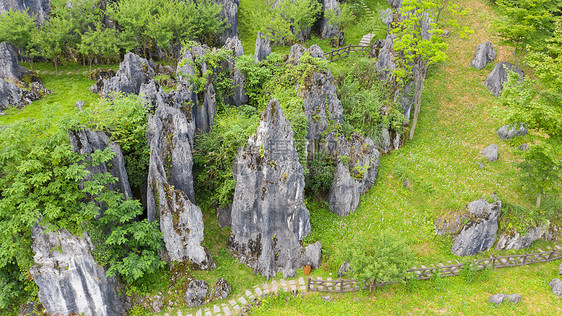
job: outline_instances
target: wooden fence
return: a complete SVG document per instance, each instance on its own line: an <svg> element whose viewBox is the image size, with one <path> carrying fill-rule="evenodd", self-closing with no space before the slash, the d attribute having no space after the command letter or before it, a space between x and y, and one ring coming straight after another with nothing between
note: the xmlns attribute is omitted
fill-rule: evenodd
<svg viewBox="0 0 562 316"><path fill-rule="evenodd" d="M369 46L349 45L338 49L335 49L325 54L326 59L331 62L333 62L345 57L348 57L353 54L354 55L366 57L373 57L372 52L372 48Z"/></svg>
<svg viewBox="0 0 562 316"><path fill-rule="evenodd" d="M414 268L406 271L415 274L416 279L423 280L430 279L433 275L437 274L442 277L456 276L460 274L465 264L470 264L474 270L493 269L518 266L552 261L557 260L562 258L562 248L556 245L554 250L548 247L548 251L541 251L537 253L503 256L496 256L484 259L476 260L464 264L457 261L457 264L445 265L440 263L436 266L429 267L421 266L421 268ZM315 291L340 293L360 290L360 286L354 279L348 280L341 279L339 280L331 280L311 279L309 276L307 291ZM396 283L396 281L380 282L374 281L369 287L370 289Z"/></svg>

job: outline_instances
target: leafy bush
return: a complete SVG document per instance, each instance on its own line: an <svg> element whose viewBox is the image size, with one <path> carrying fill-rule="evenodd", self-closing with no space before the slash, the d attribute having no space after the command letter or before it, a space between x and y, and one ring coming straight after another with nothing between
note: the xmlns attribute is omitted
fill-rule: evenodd
<svg viewBox="0 0 562 316"><path fill-rule="evenodd" d="M196 178L195 185L198 187L196 191L210 201L216 201L220 207L231 203L236 183L232 176L232 168L239 149L245 145L249 138L256 130L259 120L259 116L255 113L255 109L247 110L246 111L254 114L246 114L243 109L232 108L227 110L223 113L219 113L215 118L215 123L211 130L207 133L201 133L196 136L193 154L194 164L194 178Z"/></svg>
<svg viewBox="0 0 562 316"><path fill-rule="evenodd" d="M408 250L405 244L396 236L391 235L387 232L383 232L364 239L356 239L351 242L343 252L342 260L349 262L352 271L351 274L360 284L368 285L371 281L383 282L394 281L403 281L408 275L407 270L412 268L414 261L413 256Z"/></svg>
<svg viewBox="0 0 562 316"><path fill-rule="evenodd" d="M315 192L321 190L327 193L331 187L333 180L333 176L335 169L332 158L325 154L321 151L318 151L313 158L309 162L309 167L308 165L309 173L305 177L305 181L306 189Z"/></svg>

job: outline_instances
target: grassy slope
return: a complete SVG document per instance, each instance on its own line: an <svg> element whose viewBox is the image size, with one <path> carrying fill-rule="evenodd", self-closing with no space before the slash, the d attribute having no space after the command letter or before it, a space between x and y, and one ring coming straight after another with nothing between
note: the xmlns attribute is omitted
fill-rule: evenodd
<svg viewBox="0 0 562 316"><path fill-rule="evenodd" d="M529 140L529 136L509 142L501 142L494 132L504 124L502 117L503 110L498 101L481 83L498 61L511 61L510 49L499 45L489 21L496 15L486 0L461 0L457 3L470 10L468 16L461 21L476 32L467 39L449 38L448 62L432 68L426 82L422 107L415 138L400 149L381 158L378 182L363 198L356 212L346 218L337 218L321 207L312 207L312 240L321 240L327 255L346 246L348 240L384 230L392 231L404 238L415 252L421 264L436 263L459 259L450 253L451 239L435 237L432 223L435 216L457 210L471 201L495 192L505 201L530 208L529 199L516 186L515 179L516 169L512 166L517 159L515 146ZM336 297L336 303L326 302L317 294L287 303L274 301L257 314L306 315L311 314L365 314L372 313L419 314L425 312L431 314L556 314L561 312L558 301L546 284L557 276L557 262L494 271L482 280L469 285L460 277L440 280L420 282L414 291L403 285L395 285L380 290L374 294L346 294ZM476 45L486 40L494 42L498 56L494 64L480 71L469 67ZM486 303L490 294L503 293L520 293L524 298L518 305L495 307ZM341 262L334 256L323 263L323 267L312 274L334 277ZM479 151L493 142L499 146L500 160L494 163L486 162ZM404 189L402 177L405 173L413 185L412 191ZM531 251L546 244L537 241L527 251ZM489 257L499 252L493 250L475 257ZM476 161L482 162L486 168L480 170ZM501 254L518 252L510 251Z"/></svg>

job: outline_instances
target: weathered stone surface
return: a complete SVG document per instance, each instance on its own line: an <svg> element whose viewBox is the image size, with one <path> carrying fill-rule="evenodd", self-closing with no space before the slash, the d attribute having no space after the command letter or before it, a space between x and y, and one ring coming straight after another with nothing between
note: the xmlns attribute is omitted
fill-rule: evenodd
<svg viewBox="0 0 562 316"><path fill-rule="evenodd" d="M321 242L318 241L305 247L305 262L311 262L313 267L311 268L316 269L320 266L322 257L321 250L322 250L322 246Z"/></svg>
<svg viewBox="0 0 562 316"><path fill-rule="evenodd" d="M223 32L220 36L220 43L226 43L227 39L233 37L238 36L238 30L237 26L238 20L239 0L216 0L216 2L223 5L219 16L225 18L228 25L229 23L229 27L223 31Z"/></svg>
<svg viewBox="0 0 562 316"><path fill-rule="evenodd" d="M0 3L0 14L11 9L13 10L22 11L22 12L28 10L30 14L34 14L34 15L41 26L47 20L50 13L50 0L2 0Z"/></svg>
<svg viewBox="0 0 562 316"><path fill-rule="evenodd" d="M14 84L10 82L0 79L0 113L3 113L3 110L7 110L9 107L13 107L22 108L25 104L23 100L23 91Z"/></svg>
<svg viewBox="0 0 562 316"><path fill-rule="evenodd" d="M231 289L231 287L229 283L223 278L219 278L215 285L213 287L210 293L210 299L213 300L223 300L227 298L230 293Z"/></svg>
<svg viewBox="0 0 562 316"><path fill-rule="evenodd" d="M223 207L219 207L217 210L217 218L219 227L223 228L231 226L232 222L231 212L232 210L232 205L230 204L228 205Z"/></svg>
<svg viewBox="0 0 562 316"><path fill-rule="evenodd" d="M382 153L388 153L390 150L391 143L390 134L388 128L387 129L386 127L382 129L382 139L381 148L380 148Z"/></svg>
<svg viewBox="0 0 562 316"><path fill-rule="evenodd" d="M394 138L393 143L393 149L396 150L400 148L401 140L401 134L399 134L397 133Z"/></svg>
<svg viewBox="0 0 562 316"><path fill-rule="evenodd" d="M302 268L303 250L300 241L310 233L309 213L304 204L304 179L303 168L300 164L294 142L293 132L277 100L272 100L262 115L260 124L255 134L250 137L245 148L240 149L236 158L233 173L236 185L232 208L232 229L228 242L228 246L238 260L253 268L254 272L270 278L282 271L285 276L294 275L296 269Z"/></svg>
<svg viewBox="0 0 562 316"><path fill-rule="evenodd" d="M400 8L401 8L402 2L402 0L387 0L387 2L390 6L396 10Z"/></svg>
<svg viewBox="0 0 562 316"><path fill-rule="evenodd" d="M516 304L521 300L521 296L517 294L513 294L509 295L505 294L498 294L491 296L489 299L489 303L499 305L503 302L506 301Z"/></svg>
<svg viewBox="0 0 562 316"><path fill-rule="evenodd" d="M151 150L148 179L147 202L148 220L153 221L160 217L160 226L170 261L191 262L201 269L214 269L215 265L206 249L200 245L203 240L203 222L201 210L195 203L195 198L193 189L191 144L194 131L194 126L181 109L171 107L160 103L154 115L149 117L147 137Z"/></svg>
<svg viewBox="0 0 562 316"><path fill-rule="evenodd" d="M214 118L216 113L216 104L215 91L210 79L200 93L195 93L192 84L187 81L186 76L191 76L196 73L194 66L197 58L201 58L206 54L209 49L206 45L199 45L185 51L180 64L184 63L183 67L178 67L177 73L178 81L177 86L176 101L175 103L177 107L184 106L191 101L191 116L194 121L196 130L209 131L214 122ZM199 68L198 73L203 74L207 72L207 62L203 62L195 66Z"/></svg>
<svg viewBox="0 0 562 316"><path fill-rule="evenodd" d="M156 106L159 102L163 102L163 98L166 96L163 90L159 85L156 80L152 79L150 81L141 85L139 91L139 96L144 100L145 104L152 106Z"/></svg>
<svg viewBox="0 0 562 316"><path fill-rule="evenodd" d="M20 108L34 101L39 99L43 96L53 92L45 88L39 78L33 73L17 63L17 56L12 46L3 41L0 45L0 114L9 107L15 107Z"/></svg>
<svg viewBox="0 0 562 316"><path fill-rule="evenodd" d="M396 69L395 57L395 53L393 49L393 41L397 36L389 34L382 42L382 47L379 52L377 61L375 64L377 70L380 74L380 79L383 81L390 79L392 71Z"/></svg>
<svg viewBox="0 0 562 316"><path fill-rule="evenodd" d="M479 69L483 69L487 64L493 62L496 57L496 53L491 42L485 41L484 43L480 44L476 47L476 52L474 58L471 62L470 65L475 68Z"/></svg>
<svg viewBox="0 0 562 316"><path fill-rule="evenodd" d="M338 16L341 12L339 4L336 0L322 0L322 17L320 23L320 29L321 35L323 39L332 38L338 35L339 30L338 26L329 24L327 16L326 11L331 10L335 10Z"/></svg>
<svg viewBox="0 0 562 316"><path fill-rule="evenodd" d="M562 297L562 281L561 281L557 278L554 279L547 285L551 286L552 290L554 294L560 297Z"/></svg>
<svg viewBox="0 0 562 316"><path fill-rule="evenodd" d="M469 218L470 214L465 209L460 212L452 212L442 216L436 218L434 223L436 234L440 236L448 234L449 235L455 235L459 233L462 226L465 221Z"/></svg>
<svg viewBox="0 0 562 316"><path fill-rule="evenodd" d="M514 126L506 125L500 128L497 132L498 137L502 140L506 140L519 136L525 136L528 132L528 131L524 124L520 124L518 128L515 124Z"/></svg>
<svg viewBox="0 0 562 316"><path fill-rule="evenodd" d="M468 204L465 210L469 216L469 222L465 224L460 232L455 238L451 250L455 255L462 256L474 255L481 252L489 250L496 241L496 235L498 228L497 221L501 211L501 200L493 203L489 203L484 198L474 201Z"/></svg>
<svg viewBox="0 0 562 316"><path fill-rule="evenodd" d="M518 149L524 151L529 149L529 145L526 143L520 145L519 144Z"/></svg>
<svg viewBox="0 0 562 316"><path fill-rule="evenodd" d="M104 270L96 264L90 252L94 248L87 234L83 236L75 236L64 230L48 232L47 227L36 225L32 230L34 258L35 265L31 267L30 272L39 288L38 298L50 315L122 315L126 314L126 307L117 294L116 287L117 281L112 278L107 278Z"/></svg>
<svg viewBox="0 0 562 316"><path fill-rule="evenodd" d="M331 211L339 216L347 216L358 207L360 200L360 184L352 178L348 168L340 161L337 166L334 175L331 189L328 197L328 201Z"/></svg>
<svg viewBox="0 0 562 316"><path fill-rule="evenodd" d="M348 262L344 262L340 267L338 273L338 277L340 278L345 277L348 273L352 271L351 267L350 269L350 265Z"/></svg>
<svg viewBox="0 0 562 316"><path fill-rule="evenodd" d="M100 164L96 166L88 166L89 175L85 177L85 180L93 180L93 174L110 173L118 179L116 183L110 186L110 189L117 189L124 195L125 199L132 199L133 197L129 183L123 155L119 145L111 141L105 132L99 131L92 131L86 128L81 128L74 130L69 130L69 138L74 151L80 154L85 154L87 162L91 160L91 154L98 150L102 151L109 147L115 155L110 162L111 167L106 163Z"/></svg>
<svg viewBox="0 0 562 316"><path fill-rule="evenodd" d="M317 58L326 59L326 58L322 49L316 44L314 44L310 46L308 50L311 55L311 57Z"/></svg>
<svg viewBox="0 0 562 316"><path fill-rule="evenodd" d="M227 101L230 105L239 106L248 102L248 97L245 92L244 85L245 87L246 78L245 74L237 68L235 66L235 61L231 59L228 63L228 69L230 73L230 76L233 81L234 89L233 87L234 92ZM241 41L237 37L233 37L226 40L225 46L231 49L233 53L234 58L244 55L243 48Z"/></svg>
<svg viewBox="0 0 562 316"><path fill-rule="evenodd" d="M499 154L499 150L497 145L495 144L493 144L489 146L483 149L482 148L481 154L485 157L490 161L493 162L498 160Z"/></svg>
<svg viewBox="0 0 562 316"><path fill-rule="evenodd" d="M109 79L103 80L102 96L105 98L112 92L122 92L126 94L139 94L140 89L142 84L147 83L155 74L154 70L146 59L140 57L133 53L129 52L124 57L115 76Z"/></svg>
<svg viewBox="0 0 562 316"><path fill-rule="evenodd" d="M81 112L83 111L83 107L85 104L85 102L83 101L77 101L75 104L75 108L79 110Z"/></svg>
<svg viewBox="0 0 562 316"><path fill-rule="evenodd" d="M496 249L501 250L518 249L516 250L523 249L529 247L531 243L541 238L545 233L546 229L540 226L528 229L527 233L524 235L519 234L516 230L513 234L509 234L505 232L500 235L498 241L496 245Z"/></svg>
<svg viewBox="0 0 562 316"><path fill-rule="evenodd" d="M184 300L187 306L191 308L191 307L195 307L203 305L206 303L206 299L209 286L206 281L200 280L192 280L188 285L187 290L184 296Z"/></svg>
<svg viewBox="0 0 562 316"><path fill-rule="evenodd" d="M381 12L381 19L384 24L388 26L386 27L390 27L392 22L393 22L393 14L392 9L388 8Z"/></svg>
<svg viewBox="0 0 562 316"><path fill-rule="evenodd" d="M361 195L366 193L371 186L375 183L378 173L379 159L380 154L372 140L368 138L363 138L360 134L354 133L349 141L343 137L338 138L337 150L333 154L337 157L349 157L348 166L345 166L340 158L335 171L333 181L328 196L328 201L331 211L340 216L347 216L357 208Z"/></svg>
<svg viewBox="0 0 562 316"><path fill-rule="evenodd" d="M6 42L2 42L0 45L0 78L9 81L19 81L25 76L30 74L31 72L24 67L19 65L17 62L17 55L12 46Z"/></svg>
<svg viewBox="0 0 562 316"><path fill-rule="evenodd" d="M562 262L559 266L559 275L562 275Z"/></svg>
<svg viewBox="0 0 562 316"><path fill-rule="evenodd" d="M508 70L516 72L519 76L522 81L524 78L524 74L518 67L507 62L499 62L495 67L484 82L484 84L496 97L500 96L503 89L504 82L507 82L508 76Z"/></svg>
<svg viewBox="0 0 562 316"><path fill-rule="evenodd" d="M258 31L257 35L255 47L254 59L255 63L257 63L262 60L265 60L272 52L269 39L266 38L263 33L259 32Z"/></svg>

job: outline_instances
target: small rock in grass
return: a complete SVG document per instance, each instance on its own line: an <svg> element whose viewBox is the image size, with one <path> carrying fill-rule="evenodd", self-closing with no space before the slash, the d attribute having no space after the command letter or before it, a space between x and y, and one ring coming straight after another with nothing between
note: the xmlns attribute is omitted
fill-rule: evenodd
<svg viewBox="0 0 562 316"><path fill-rule="evenodd" d="M77 101L75 104L75 108L79 109L82 113L83 110L83 106L85 105L85 102L83 101Z"/></svg>
<svg viewBox="0 0 562 316"><path fill-rule="evenodd" d="M407 179L405 179L403 184L404 188L409 189L411 189L411 182Z"/></svg>
<svg viewBox="0 0 562 316"><path fill-rule="evenodd" d="M561 281L557 278L554 279L547 285L551 286L552 290L554 294L560 297L562 297L562 281Z"/></svg>
<svg viewBox="0 0 562 316"><path fill-rule="evenodd" d="M480 162L476 162L476 164L480 167L478 168L483 169L484 167L484 165Z"/></svg>
<svg viewBox="0 0 562 316"><path fill-rule="evenodd" d="M510 302L516 304L521 300L521 296L517 294L510 294L512 295L508 295L504 298L508 298Z"/></svg>
<svg viewBox="0 0 562 316"><path fill-rule="evenodd" d="M525 144L522 144L519 146L518 147L519 150L525 151L529 149L529 145L527 143L523 143Z"/></svg>
<svg viewBox="0 0 562 316"><path fill-rule="evenodd" d="M349 273L347 272L352 272L352 268L351 270L350 265L348 262L344 262L340 267L339 271L338 272L338 277L340 277L340 278L345 276Z"/></svg>
<svg viewBox="0 0 562 316"><path fill-rule="evenodd" d="M482 155L488 159L489 161L493 162L498 160L499 153L498 152L498 146L495 144L493 144L485 148L481 151Z"/></svg>
<svg viewBox="0 0 562 316"><path fill-rule="evenodd" d="M504 294L498 294L491 296L489 299L489 303L499 305L502 303L506 295Z"/></svg>
<svg viewBox="0 0 562 316"><path fill-rule="evenodd" d="M322 296L322 299L328 302L331 302L331 297L329 296Z"/></svg>

